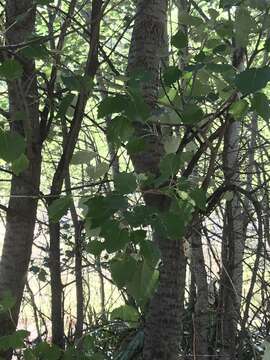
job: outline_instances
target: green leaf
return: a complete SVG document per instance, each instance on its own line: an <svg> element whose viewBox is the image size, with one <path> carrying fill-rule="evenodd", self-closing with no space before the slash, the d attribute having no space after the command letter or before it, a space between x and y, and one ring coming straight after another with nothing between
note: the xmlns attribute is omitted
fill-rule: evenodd
<svg viewBox="0 0 270 360"><path fill-rule="evenodd" d="M156 244L152 241L148 240L145 240L140 242L140 250L141 254L150 267L154 268L157 264L161 256L159 249Z"/></svg>
<svg viewBox="0 0 270 360"><path fill-rule="evenodd" d="M120 289L121 288L127 284L127 282L131 281L137 268L137 264L135 259L133 257L129 256L125 256L124 258L115 258L111 260L110 266L112 277L114 281L117 285Z"/></svg>
<svg viewBox="0 0 270 360"><path fill-rule="evenodd" d="M30 334L28 331L24 330L17 330L16 332L11 335L0 337L0 350L8 350L9 348L14 349L19 349L23 347L24 347L24 341Z"/></svg>
<svg viewBox="0 0 270 360"><path fill-rule="evenodd" d="M166 86L170 86L171 85L177 81L178 81L182 74L181 70L176 66L170 66L166 68L163 74L163 79L164 83Z"/></svg>
<svg viewBox="0 0 270 360"><path fill-rule="evenodd" d="M133 307L129 305L123 305L113 310L110 315L111 320L115 320L118 319L127 322L137 322L139 319L139 314L137 310Z"/></svg>
<svg viewBox="0 0 270 360"><path fill-rule="evenodd" d="M135 192L135 191L137 187L137 182L135 174L122 172L122 173L117 174L114 179L114 182L116 191L122 194L127 194Z"/></svg>
<svg viewBox="0 0 270 360"><path fill-rule="evenodd" d="M96 166L88 165L88 166L86 170L88 175L91 179L96 180L104 176L108 173L109 169L109 164L105 162L100 162L102 163L98 163Z"/></svg>
<svg viewBox="0 0 270 360"><path fill-rule="evenodd" d="M146 235L146 231L144 230L136 230L132 232L131 231L130 237L131 241L135 244L137 244L143 242L144 239L145 241Z"/></svg>
<svg viewBox="0 0 270 360"><path fill-rule="evenodd" d="M96 153L91 151L85 150L81 150L74 153L74 154L71 161L71 164L76 165L87 164L91 162L97 155Z"/></svg>
<svg viewBox="0 0 270 360"><path fill-rule="evenodd" d="M26 351L25 349L23 353L24 359L25 360L37 360L37 359L34 353L31 349L26 349Z"/></svg>
<svg viewBox="0 0 270 360"><path fill-rule="evenodd" d="M178 19L181 24L186 25L195 26L199 26L203 24L203 20L199 17L190 15L187 13L181 13Z"/></svg>
<svg viewBox="0 0 270 360"><path fill-rule="evenodd" d="M9 60L5 60L0 66L0 76L4 77L7 81L11 81L16 80L22 77L23 73L23 68L22 66L17 60L13 59L7 59Z"/></svg>
<svg viewBox="0 0 270 360"><path fill-rule="evenodd" d="M57 116L57 117L62 118L64 118L66 116L67 112L73 101L75 97L75 94L69 93L62 99L59 105Z"/></svg>
<svg viewBox="0 0 270 360"><path fill-rule="evenodd" d="M182 122L186 125L192 125L199 122L199 121L203 119L204 115L203 111L202 110L198 105L194 104L188 104L184 106L184 107L182 115Z"/></svg>
<svg viewBox="0 0 270 360"><path fill-rule="evenodd" d="M102 242L98 240L92 240L87 244L86 249L87 252L96 256L100 256L100 255L105 248L105 243Z"/></svg>
<svg viewBox="0 0 270 360"><path fill-rule="evenodd" d="M180 30L172 37L171 44L178 49L182 49L188 46L188 39L186 34Z"/></svg>
<svg viewBox="0 0 270 360"><path fill-rule="evenodd" d="M238 89L245 95L252 93L254 93L264 88L267 84L270 79L270 68L268 67L264 67L262 68L251 68L246 70L242 72L236 76L235 83Z"/></svg>
<svg viewBox="0 0 270 360"><path fill-rule="evenodd" d="M179 147L181 139L179 135L178 136L174 135L170 136L167 136L165 137L163 142L164 146L164 151L165 149L166 154L172 154L176 153Z"/></svg>
<svg viewBox="0 0 270 360"><path fill-rule="evenodd" d="M251 30L256 28L256 22L251 16L249 11L246 7L242 6L236 11L235 26L235 38L237 46L241 46L244 47L248 45L249 37Z"/></svg>
<svg viewBox="0 0 270 360"><path fill-rule="evenodd" d="M180 212L175 212L171 211L164 214L162 218L168 235L171 239L176 240L180 239L185 233L185 220Z"/></svg>
<svg viewBox="0 0 270 360"><path fill-rule="evenodd" d="M107 97L99 104L98 111L98 117L101 118L117 113L120 113L127 109L127 102L130 102L130 99L126 96L118 94L119 95L117 95L113 97Z"/></svg>
<svg viewBox="0 0 270 360"><path fill-rule="evenodd" d="M12 162L18 159L21 155L25 151L26 145L24 138L20 135L18 133L9 131L3 132L0 131L0 158L1 158L7 162Z"/></svg>
<svg viewBox="0 0 270 360"><path fill-rule="evenodd" d="M207 195L205 191L202 189L199 188L192 190L190 194L190 197L195 201L196 207L200 209L201 210L205 210L206 206L207 199Z"/></svg>
<svg viewBox="0 0 270 360"><path fill-rule="evenodd" d="M134 132L134 129L129 119L123 116L118 116L113 119L110 122L107 128L107 134L108 140L118 146L120 146L122 142L124 143L129 140Z"/></svg>
<svg viewBox="0 0 270 360"><path fill-rule="evenodd" d="M52 221L56 223L57 222L65 215L72 204L72 200L71 196L65 196L55 200L49 205L48 212L49 217Z"/></svg>
<svg viewBox="0 0 270 360"><path fill-rule="evenodd" d="M137 303L140 307L144 307L147 302L153 293L158 281L159 272L152 267L150 267L146 261L141 261L136 264L136 269L133 274L132 278L126 285L127 290L130 295L133 296Z"/></svg>
<svg viewBox="0 0 270 360"><path fill-rule="evenodd" d="M57 346L52 344L53 345L49 345L49 344L44 342L40 342L36 347L34 352L38 357L38 359L51 360L59 360L62 354L62 353L61 349Z"/></svg>
<svg viewBox="0 0 270 360"><path fill-rule="evenodd" d="M21 154L21 156L12 163L12 170L14 173L14 174L18 176L20 173L27 169L29 165L29 161L25 154Z"/></svg>
<svg viewBox="0 0 270 360"><path fill-rule="evenodd" d="M183 164L182 161L181 156L177 154L168 154L163 158L161 159L160 166L160 170L163 175L173 176L177 174L180 169L182 164Z"/></svg>
<svg viewBox="0 0 270 360"><path fill-rule="evenodd" d="M14 298L10 292L11 291L6 291L3 295L0 301L0 314L8 312L9 310L13 308L13 307L16 303L16 299Z"/></svg>
<svg viewBox="0 0 270 360"><path fill-rule="evenodd" d="M102 225L101 232L101 236L105 238L105 242L104 245L108 253L110 254L117 251L124 249L124 248L130 241L129 233L127 229L125 229L121 228L119 223L117 221L113 220L106 220Z"/></svg>
<svg viewBox="0 0 270 360"><path fill-rule="evenodd" d="M62 81L66 88L72 91L72 90L80 92L82 91L86 91L87 92L91 90L93 86L93 79L88 76L85 76L73 74L74 75L64 75L61 77Z"/></svg>
<svg viewBox="0 0 270 360"><path fill-rule="evenodd" d="M270 110L269 101L266 95L262 93L256 93L253 98L251 104L252 102L252 107L256 112L259 115L265 120L269 120L270 116Z"/></svg>
<svg viewBox="0 0 270 360"><path fill-rule="evenodd" d="M26 47L21 50L22 55L30 59L38 59L45 60L48 56L49 54L47 49L44 45L40 44L34 44Z"/></svg>
<svg viewBox="0 0 270 360"><path fill-rule="evenodd" d="M243 118L246 114L248 110L249 106L248 102L246 100L242 99L237 101L232 104L229 110L229 112L235 119L239 119Z"/></svg>

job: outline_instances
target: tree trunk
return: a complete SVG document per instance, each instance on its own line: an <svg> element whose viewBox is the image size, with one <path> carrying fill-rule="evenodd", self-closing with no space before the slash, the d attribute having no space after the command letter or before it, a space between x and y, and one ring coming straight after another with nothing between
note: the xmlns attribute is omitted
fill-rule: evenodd
<svg viewBox="0 0 270 360"><path fill-rule="evenodd" d="M180 287L183 287L185 282L183 262L184 258L182 240L171 240L163 237L153 228L154 235L153 237L160 249L162 263L158 288L150 303L145 325L145 337L143 355L143 360L175 360L179 353L179 343L181 331L180 323L181 319L181 294ZM165 29L166 23L167 0L139 0L137 4L137 10L129 55L128 74L131 74L137 70L144 70L151 73L151 79L142 86L143 96L150 109L155 110L159 87L159 73L163 51L166 44L166 33ZM143 151L132 156L132 160L137 173L151 173L157 176L159 172L159 162L164 153L160 135L148 124L144 126L139 123L134 123L137 137L146 136L147 140L147 151ZM144 195L147 206L156 207L160 211L168 211L170 204L169 199L163 195Z"/></svg>
<svg viewBox="0 0 270 360"><path fill-rule="evenodd" d="M64 316L62 283L61 279L60 254L60 226L59 222L55 223L49 218L50 246L50 261L51 283L52 309L52 342L64 348ZM68 173L69 165L72 158L83 120L86 105L89 97L90 90L82 89L78 97L70 129L65 139L63 152L54 175L52 183L50 196L48 204L59 197L62 189L63 183ZM84 75L94 80L99 65L98 60L98 51L100 28L100 23L102 15L102 0L93 0L92 5L91 17L90 46Z"/></svg>
<svg viewBox="0 0 270 360"><path fill-rule="evenodd" d="M202 356L207 360L208 352L208 339L209 317L208 290L207 275L205 263L204 258L201 235L202 222L201 218L197 214L193 221L193 228L191 236L192 250L192 270L195 278L196 290L196 297L193 330L193 355L199 358Z"/></svg>
<svg viewBox="0 0 270 360"><path fill-rule="evenodd" d="M0 266L0 300L8 291L15 298L16 304L12 309L10 314L0 315L0 336L7 335L14 331L17 325L20 307L26 280L28 267L31 255L39 191L41 160L41 140L39 128L39 106L37 84L34 62L20 55L19 60L23 68L23 74L20 80L8 82L9 107L11 131L16 132L26 137L27 147L26 154L29 160L29 168L18 176L12 175L10 198L6 221L6 229ZM33 0L6 0L6 42L13 45L24 42L34 31L35 21L35 8ZM21 121L15 120L20 112L24 114ZM10 354L5 356L6 360L10 358Z"/></svg>
<svg viewBox="0 0 270 360"><path fill-rule="evenodd" d="M237 324L239 320L242 290L243 264L244 248L244 236L243 232L244 228L242 212L242 208L239 199L238 194L234 194L231 200L226 202L223 237L222 254L222 265L220 303L221 317L221 360L234 360L236 356ZM223 161L225 181L227 185L239 185L240 177L239 165L240 135L241 123L235 119L229 117L224 139L224 144ZM243 48L236 48L233 55L233 66L240 71L243 70L244 52Z"/></svg>

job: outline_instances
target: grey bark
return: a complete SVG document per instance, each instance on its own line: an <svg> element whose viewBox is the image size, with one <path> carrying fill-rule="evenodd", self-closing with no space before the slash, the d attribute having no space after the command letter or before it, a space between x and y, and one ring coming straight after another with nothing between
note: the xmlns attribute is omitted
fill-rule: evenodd
<svg viewBox="0 0 270 360"><path fill-rule="evenodd" d="M223 236L222 255L221 294L220 296L221 326L221 360L232 360L236 358L237 324L239 320L240 312L242 289L243 267L242 263L244 254L244 228L242 210L238 194L234 194L231 200L226 202ZM241 125L239 121L233 118L228 115L227 126L224 137L223 165L225 181L227 185L239 185L240 180L239 169L240 135ZM239 71L243 70L244 58L244 49L240 47L234 49L233 60L233 65Z"/></svg>
<svg viewBox="0 0 270 360"><path fill-rule="evenodd" d="M17 325L21 301L27 277L27 272L30 259L34 233L39 190L41 159L41 139L39 125L39 106L37 84L34 62L21 56L17 58L23 68L23 74L21 79L9 82L8 87L10 122L11 131L16 132L26 137L27 147L26 154L29 160L29 168L18 176L12 176L10 197L6 221L6 229L0 266L0 300L8 291L15 298L16 304L11 310L10 314L3 314L0 318L0 336L6 335L14 331ZM7 44L14 45L24 42L34 30L36 12L33 0L7 0L5 9L6 13L6 38ZM14 119L19 112L24 113L25 117L20 122ZM11 355L6 353L5 358L9 359Z"/></svg>
<svg viewBox="0 0 270 360"><path fill-rule="evenodd" d="M183 251L182 241L178 240L173 241L162 237L154 228L154 239L159 246L161 253L162 265L160 269L160 276L158 289L151 300L145 326L145 337L143 355L143 360L175 360L179 352L179 343L181 330L180 326L181 318L181 288L185 283L183 262L185 258ZM142 86L143 97L152 111L156 106L159 87L159 72L161 64L161 57L164 52L163 50L166 45L166 33L165 29L166 23L167 0L139 0L137 4L137 10L129 55L128 74L140 69L150 72L152 76L151 80ZM143 151L134 155L132 159L136 173L151 173L157 176L159 172L159 162L164 153L158 129L143 126L139 123L134 123L137 138L142 136L147 139L147 152ZM169 199L163 195L148 195L143 196L147 205L156 207L161 211L168 211L170 204Z"/></svg>

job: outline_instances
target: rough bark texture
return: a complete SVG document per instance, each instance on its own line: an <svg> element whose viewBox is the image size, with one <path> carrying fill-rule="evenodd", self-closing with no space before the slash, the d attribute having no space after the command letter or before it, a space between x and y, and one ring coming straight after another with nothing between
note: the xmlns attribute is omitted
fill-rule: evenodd
<svg viewBox="0 0 270 360"><path fill-rule="evenodd" d="M26 154L29 160L29 168L18 176L13 175L11 183L11 194L6 221L6 230L0 266L0 299L7 292L11 292L12 296L16 299L16 304L10 314L0 316L0 336L9 334L14 331L17 325L21 301L26 280L28 267L30 259L35 225L39 188L41 160L41 144L39 126L39 109L37 85L34 62L27 60L20 56L17 59L23 67L23 74L21 79L14 81L8 83L9 107L11 126L11 131L17 132L26 137L27 143L27 147ZM23 43L34 30L35 22L35 7L32 0L6 0L6 39L8 44L14 44ZM24 114L21 121L16 121L15 118L19 112ZM6 360L11 355L6 355Z"/></svg>
<svg viewBox="0 0 270 360"><path fill-rule="evenodd" d="M180 324L181 320L181 293L180 288L183 284L183 274L185 270L183 263L184 257L181 240L175 241L161 237L159 233L154 231L154 239L160 248L162 264L160 270L159 286L151 301L145 326L145 337L143 355L143 360L175 360L179 352L179 342L181 330ZM137 70L145 70L151 73L152 79L142 86L143 96L150 109L154 110L159 88L159 73L163 51L166 44L166 22L167 0L139 0L137 4L137 15L135 21L129 57L128 72L130 74ZM136 154L132 159L136 172L141 173L151 173L155 175L159 174L159 163L163 153L163 148L159 134L158 129L150 128L149 124L145 127L138 123L134 123L137 138L142 136L147 139L147 150ZM166 196L158 195L145 195L145 201L147 205L156 207L161 211L167 211L171 203Z"/></svg>

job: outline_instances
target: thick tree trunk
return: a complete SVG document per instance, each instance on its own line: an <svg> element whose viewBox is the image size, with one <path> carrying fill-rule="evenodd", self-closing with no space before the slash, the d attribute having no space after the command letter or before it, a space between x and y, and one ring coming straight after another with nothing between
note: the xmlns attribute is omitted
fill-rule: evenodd
<svg viewBox="0 0 270 360"><path fill-rule="evenodd" d="M20 80L13 81L8 83L9 105L11 131L17 132L26 137L27 145L26 154L29 160L29 168L18 176L13 175L11 183L11 195L7 214L6 225L6 229L0 266L0 299L4 296L6 292L10 292L16 300L16 304L9 314L3 314L0 318L0 336L9 334L14 331L17 325L21 301L26 280L28 267L30 259L35 225L39 188L41 161L41 142L39 128L39 107L37 85L34 62L20 56L18 59L23 67L23 74ZM23 43L34 30L35 20L35 8L33 0L7 0L6 5L6 38L8 44L13 44ZM24 114L20 122L15 119L19 113ZM10 355L6 355L7 360Z"/></svg>
<svg viewBox="0 0 270 360"><path fill-rule="evenodd" d="M179 352L179 343L181 331L181 302L183 298L181 289L184 285L185 267L183 266L184 258L181 240L174 241L163 237L153 228L154 239L159 246L161 253L162 265L160 269L159 286L151 301L145 324L145 337L143 355L143 360L175 360ZM137 15L135 21L129 57L128 74L132 74L135 70L145 70L152 74L151 80L142 86L143 97L152 111L155 107L159 88L159 72L161 64L161 56L166 45L166 33L165 29L166 23L167 0L139 0L137 4ZM164 154L160 136L155 130L148 125L143 127L140 123L134 123L137 137L145 136L147 140L147 150L133 155L132 160L137 173L151 173L158 176L160 159ZM161 211L168 211L170 204L169 198L162 195L145 195L145 201L148 206L156 207Z"/></svg>

